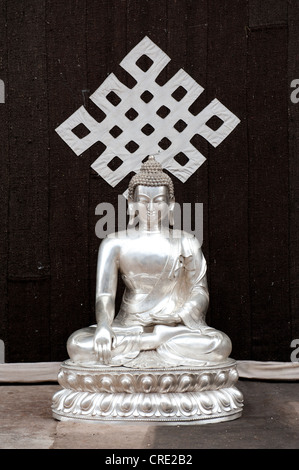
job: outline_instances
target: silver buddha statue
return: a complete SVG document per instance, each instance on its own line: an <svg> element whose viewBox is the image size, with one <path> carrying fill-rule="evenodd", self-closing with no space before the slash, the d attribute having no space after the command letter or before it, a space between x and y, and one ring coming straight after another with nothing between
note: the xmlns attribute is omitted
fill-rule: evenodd
<svg viewBox="0 0 299 470"><path fill-rule="evenodd" d="M127 365L144 351L155 351L155 357L159 363L176 366L187 365L197 365L209 362L221 362L227 359L231 351L231 341L225 334L207 326L205 322L205 317L209 302L209 296L206 275L207 266L198 241L183 231L171 231L168 227L174 205L174 195L173 184L169 176L162 171L162 167L152 156L142 166L140 172L133 177L129 185L129 212L132 217L138 211L139 226L125 232L111 235L102 242L99 251L98 259L96 293L96 313L97 325L77 331L70 338L67 344L67 348L70 358L76 363L89 363L111 365ZM120 310L117 315L114 308L119 270L125 285L125 290Z"/></svg>
<svg viewBox="0 0 299 470"><path fill-rule="evenodd" d="M67 349L70 359L63 365L58 378L65 389L54 400L54 416L58 419L76 418L77 403L70 416L65 408L66 390L75 393L96 393L92 400L98 400L98 409L92 417L87 413L87 419L111 419L120 407L119 401L124 393L126 400L131 400L142 392L154 402L162 403L169 391L173 391L174 399L182 404L188 399L197 401L197 411L186 418L186 412L182 412L182 417L178 417L178 411L170 421L191 421L232 419L241 415L242 395L233 385L238 377L234 361L229 358L232 348L231 342L227 335L207 325L205 319L209 303L209 297L206 274L207 266L198 240L186 232L169 228L173 225L174 191L172 180L151 155L129 183L128 194L129 228L125 231L110 235L102 241L98 252L96 290L96 324L74 332L67 341ZM218 394L220 388L230 403L228 412L222 409L207 417L203 411L208 392ZM114 310L119 271L125 285L125 289L119 313ZM108 396L117 402L108 418L104 411L99 411L100 405ZM136 415L136 408L130 419L137 420L152 420L144 411ZM162 377L171 377L175 377L175 384L165 389ZM155 420L167 420L160 408L155 414ZM189 385L182 388L182 376ZM132 225L137 213L138 226ZM120 376L128 378L121 385ZM84 413L81 409L80 419Z"/></svg>

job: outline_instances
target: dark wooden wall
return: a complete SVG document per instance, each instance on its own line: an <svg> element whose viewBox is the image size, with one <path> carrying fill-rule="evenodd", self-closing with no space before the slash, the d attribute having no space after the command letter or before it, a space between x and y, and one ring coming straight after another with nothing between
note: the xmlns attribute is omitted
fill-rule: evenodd
<svg viewBox="0 0 299 470"><path fill-rule="evenodd" d="M210 324L226 332L233 341L233 358L240 359L290 361L291 340L299 337L298 275L298 174L299 106L290 101L290 82L299 77L299 1L292 0L0 0L0 77L6 86L6 102L0 105L1 167L0 207L1 215L0 246L0 338L6 342L6 362L60 361L66 358L65 342L71 332L94 322L94 294L97 249L100 241L95 234L95 208L101 201L117 203L117 195L124 191L129 178L113 189L89 168L102 144L98 144L78 158L56 133L54 129L83 104L94 117L100 119L99 113L88 97L112 71L125 80L126 76L117 64L146 34L173 59L160 79L166 80L182 67L206 89L198 103L199 109L216 97L242 120L235 130L216 150L201 140L196 143L208 159L184 185L175 179L177 202L204 202L204 252L208 261L211 302L208 319Z"/></svg>

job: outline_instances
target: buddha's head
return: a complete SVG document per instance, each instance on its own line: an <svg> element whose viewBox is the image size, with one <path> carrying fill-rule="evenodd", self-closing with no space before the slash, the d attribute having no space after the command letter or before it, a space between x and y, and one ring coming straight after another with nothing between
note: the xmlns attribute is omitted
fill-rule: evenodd
<svg viewBox="0 0 299 470"><path fill-rule="evenodd" d="M152 155L142 165L139 172L132 178L129 184L128 193L129 212L130 216L138 211L138 219L142 222L152 226L156 225L167 218L171 222L174 205L174 189L172 180L163 170L159 162L158 163Z"/></svg>

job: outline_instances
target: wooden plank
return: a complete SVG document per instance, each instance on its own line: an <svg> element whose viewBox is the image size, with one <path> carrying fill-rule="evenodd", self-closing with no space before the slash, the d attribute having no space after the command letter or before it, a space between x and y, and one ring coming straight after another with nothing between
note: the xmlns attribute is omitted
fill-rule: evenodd
<svg viewBox="0 0 299 470"><path fill-rule="evenodd" d="M254 30L249 34L248 68L248 109L249 157L249 252L252 322L252 349L251 360L288 360L290 356L290 312L289 308L288 223L289 212L288 203L288 111L286 92L288 88L287 77L287 28Z"/></svg>
<svg viewBox="0 0 299 470"><path fill-rule="evenodd" d="M206 87L207 40L207 30L206 26L207 18L207 7L205 1L194 2L185 0L181 2L173 2L168 5L167 20L167 47L166 52L170 56L171 60L167 68L167 79L169 79L182 68L194 78L202 87ZM176 201L182 206L183 203L207 203L207 163L205 162L184 184L174 177L176 192ZM206 95L204 91L200 96L198 106L193 112L195 114L202 110L206 103ZM207 144L201 142L202 146L200 147L199 139L194 138L194 144L204 155L207 151Z"/></svg>
<svg viewBox="0 0 299 470"><path fill-rule="evenodd" d="M199 1L187 0L185 8L186 16L186 56L184 69L195 81L205 89L196 102L193 113L200 112L208 103L207 90L209 86L207 82L208 60L208 2L204 0ZM203 204L202 237L202 249L208 265L208 281L210 276L209 247L209 221L208 217L209 209L208 156L208 143L197 134L192 140L192 143L207 159L182 187L181 189L182 193L181 200L192 204ZM200 227L200 223L198 219L194 222ZM210 313L208 312L207 319L208 323L210 319Z"/></svg>
<svg viewBox="0 0 299 470"><path fill-rule="evenodd" d="M8 281L9 311L9 320L7 336L7 342L5 350L5 362L34 362L47 361L51 360L50 351L49 322L49 298L50 284L48 279L43 280L29 281Z"/></svg>
<svg viewBox="0 0 299 470"><path fill-rule="evenodd" d="M238 117L241 121L233 132L217 148L209 147L208 165L209 173L209 235L210 257L210 313L213 326L227 333L233 344L232 358L239 359L250 358L251 335L250 330L250 307L248 257L248 179L246 81L246 60L247 44L246 33L247 17L246 0L237 0L232 8L231 2L226 0L222 2L209 1L208 28L209 32L208 53L208 91L209 101L216 98Z"/></svg>
<svg viewBox="0 0 299 470"><path fill-rule="evenodd" d="M46 19L47 36L49 120L50 152L50 244L51 266L51 360L62 360L67 357L66 342L69 335L77 329L88 325L90 307L89 298L88 237L88 203L89 181L89 162L85 156L76 156L54 130L83 104L86 98L84 92L87 88L86 65L86 2L81 0L68 0L62 3L58 0L47 1Z"/></svg>
<svg viewBox="0 0 299 470"><path fill-rule="evenodd" d="M41 20L44 16L45 2L30 1L12 1L7 3L7 39L9 46L9 61L8 65L9 81L9 100L8 104L10 124L10 190L9 213L9 279L38 279L48 277L50 271L48 245L48 160L49 156L48 147L48 108L46 82L46 58L45 27Z"/></svg>
<svg viewBox="0 0 299 470"><path fill-rule="evenodd" d="M289 2L286 0L249 0L248 6L249 18L249 24L248 22L250 28L268 27L272 27L278 25L286 25L288 13L287 12Z"/></svg>
<svg viewBox="0 0 299 470"><path fill-rule="evenodd" d="M48 242L48 108L46 82L46 58L45 25L40 19L44 17L45 1L30 1L12 1L7 3L7 44L9 48L8 74L9 92L7 104L9 116L9 244L8 275L9 321L7 327L6 361L49 360L49 335L48 317L49 276L50 270Z"/></svg>
<svg viewBox="0 0 299 470"><path fill-rule="evenodd" d="M137 0L127 0L127 46L128 52L140 41L146 36L147 36L165 51L167 30L166 32L169 11L167 8L167 2L157 0L141 2Z"/></svg>
<svg viewBox="0 0 299 470"><path fill-rule="evenodd" d="M7 273L8 251L8 206L9 184L9 150L8 127L8 106L7 102L8 98L8 46L6 38L6 0L1 0L0 5L0 79L3 81L5 89L5 103L0 102L0 133L1 137L0 156L0 171L1 175L0 196L0 215L1 219L0 242L0 309L1 313L0 318L0 339L6 343L7 341L7 324L8 320L7 303Z"/></svg>
<svg viewBox="0 0 299 470"><path fill-rule="evenodd" d="M196 115L209 103L206 91L207 87L207 39L208 35L207 28L207 2L203 0L195 2L191 0L186 0L182 2L172 2L168 4L167 19L167 45L166 52L172 60L167 67L167 74L165 78L169 79L182 68L205 89L192 106L192 114ZM192 228L181 227L189 231L196 229L201 232L201 224L204 232L198 236L203 243L203 251L209 267L208 207L208 160L184 183L173 176L176 194L176 202L180 205L183 216L188 206L182 206L187 203L192 210ZM190 141L206 158L208 155L208 142L196 134ZM200 221L199 211L194 208L203 203L203 220ZM209 312L206 320L209 321ZM208 269L208 278L210 271Z"/></svg>
<svg viewBox="0 0 299 470"><path fill-rule="evenodd" d="M290 211L290 242L289 247L290 287L291 319L292 331L291 335L292 339L299 338L299 242L299 168L298 164L299 144L299 103L293 103L290 98L288 103L289 127L289 179ZM298 2L291 0L288 6L288 85L290 86L293 80L299 79L298 62L299 13L299 6ZM294 88L289 88L290 92L294 92Z"/></svg>
<svg viewBox="0 0 299 470"><path fill-rule="evenodd" d="M129 80L125 71L118 65L128 52L126 38L127 10L127 2L123 0L117 2L106 0L105 1L88 3L87 10L87 25L86 36L87 40L88 88L91 94L97 89L108 75L113 73L122 81L127 84ZM115 230L117 230L118 204L118 198L126 189L125 184L121 182L116 188L113 188L90 168L89 189L89 278L91 304L90 311L90 323L95 323L95 292L97 257L99 246L102 240L96 236L95 229L96 225L100 217L94 213L97 205L106 202L112 204L115 209ZM96 144L86 153L91 165L101 153L101 145ZM89 113L97 120L97 110L89 99L85 105ZM117 296L117 305L119 305L122 293L122 289Z"/></svg>

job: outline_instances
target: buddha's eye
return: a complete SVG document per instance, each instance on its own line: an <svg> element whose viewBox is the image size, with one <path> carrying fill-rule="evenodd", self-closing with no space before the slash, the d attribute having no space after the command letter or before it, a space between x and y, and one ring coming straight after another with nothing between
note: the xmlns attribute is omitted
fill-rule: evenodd
<svg viewBox="0 0 299 470"><path fill-rule="evenodd" d="M147 199L143 197L139 197L138 199L137 197L137 201L138 203L147 204L148 202L148 200Z"/></svg>

